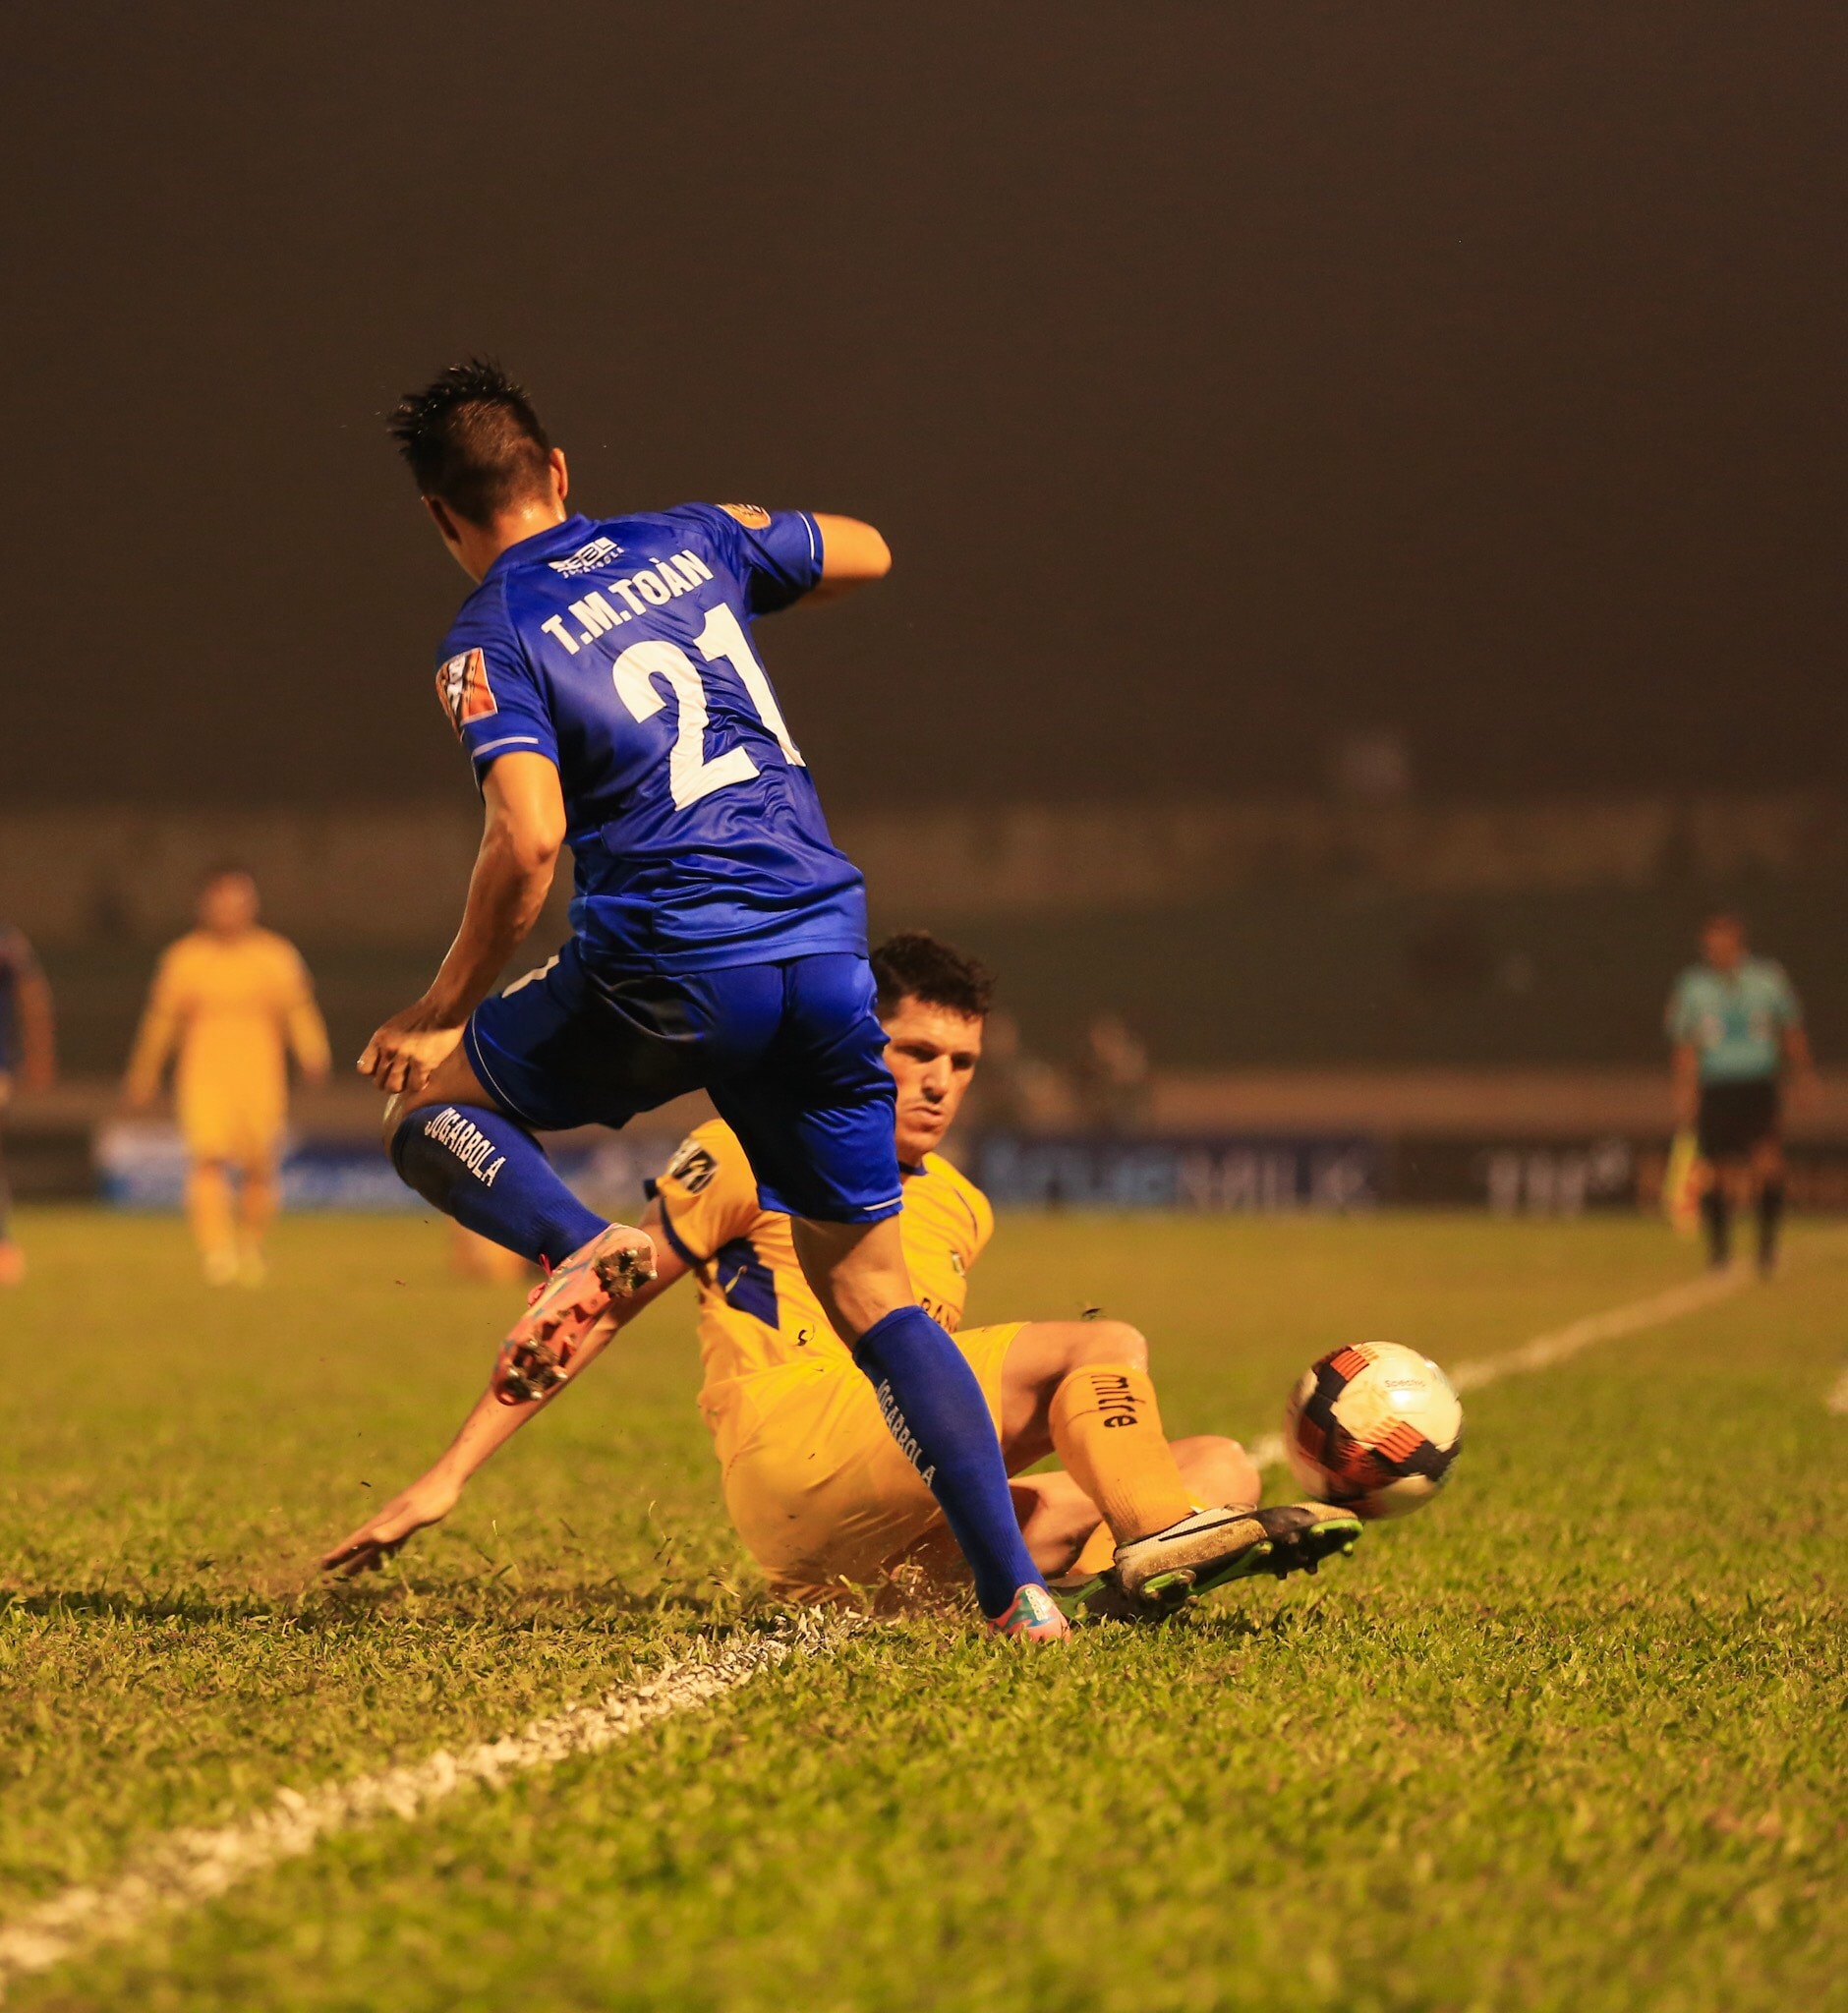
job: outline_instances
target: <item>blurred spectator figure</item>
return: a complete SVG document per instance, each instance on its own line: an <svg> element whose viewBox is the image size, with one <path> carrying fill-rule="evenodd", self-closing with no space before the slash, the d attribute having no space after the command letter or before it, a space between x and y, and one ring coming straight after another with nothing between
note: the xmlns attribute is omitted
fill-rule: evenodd
<svg viewBox="0 0 1848 2013"><path fill-rule="evenodd" d="M1074 1072L1074 1086L1082 1121L1093 1129L1110 1132L1131 1131L1146 1116L1150 1099L1150 1064L1147 1050L1119 1015L1108 1013L1095 1017L1085 1031Z"/></svg>
<svg viewBox="0 0 1848 2013"><path fill-rule="evenodd" d="M1030 1130L1058 1117L1065 1098L1057 1070L1025 1050L1018 1021L1007 1011L991 1010L986 1021L981 1068L972 1085L957 1130L1004 1133Z"/></svg>
<svg viewBox="0 0 1848 2013"><path fill-rule="evenodd" d="M48 1088L55 1076L54 1011L51 991L27 938L12 926L0 922L0 1112L8 1105L14 1088L38 1089ZM10 1234L11 1200L4 1161L0 1157L0 1287L19 1285L25 1276L25 1257Z"/></svg>
<svg viewBox="0 0 1848 2013"><path fill-rule="evenodd" d="M210 874L200 891L197 929L170 946L160 960L124 1082L125 1101L131 1110L145 1110L155 1102L167 1061L178 1051L174 1081L176 1115L189 1153L186 1210L205 1277L213 1285L260 1283L264 1273L262 1238L275 1210L277 1164L287 1119L287 1056L292 1051L305 1081L323 1082L329 1064L327 1037L305 964L288 940L258 925L259 896L249 873L228 867Z"/></svg>
<svg viewBox="0 0 1848 2013"><path fill-rule="evenodd" d="M1778 1227L1784 1203L1785 1168L1781 1140L1781 1088L1786 1073L1806 1090L1815 1071L1797 996L1781 964L1748 954L1745 927L1737 916L1724 912L1710 917L1701 933L1702 960L1684 971L1671 993L1666 1016L1677 1125L1696 1134L1692 1183L1707 1237L1710 1264L1719 1267L1729 1263L1731 1211L1757 1203L1759 1268L1767 1275L1774 1267Z"/></svg>

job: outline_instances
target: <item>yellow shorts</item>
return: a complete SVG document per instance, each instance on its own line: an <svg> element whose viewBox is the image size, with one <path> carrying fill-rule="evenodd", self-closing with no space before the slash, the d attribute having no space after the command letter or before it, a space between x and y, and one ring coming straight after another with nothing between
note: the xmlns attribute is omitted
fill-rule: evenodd
<svg viewBox="0 0 1848 2013"><path fill-rule="evenodd" d="M189 1155L195 1160L222 1160L241 1165L265 1165L276 1160L287 1124L286 1106L266 1092L266 1086L194 1081L180 1085L176 1099L176 1116Z"/></svg>
<svg viewBox="0 0 1848 2013"><path fill-rule="evenodd" d="M781 1597L803 1601L840 1597L843 1583L870 1585L943 1521L937 1504L890 1434L869 1380L844 1356L832 1356L780 1365L711 1392L704 1403L722 1456L725 1504L739 1534ZM1001 1427L1003 1363L1021 1322L968 1330L954 1338L981 1384L999 1433Z"/></svg>

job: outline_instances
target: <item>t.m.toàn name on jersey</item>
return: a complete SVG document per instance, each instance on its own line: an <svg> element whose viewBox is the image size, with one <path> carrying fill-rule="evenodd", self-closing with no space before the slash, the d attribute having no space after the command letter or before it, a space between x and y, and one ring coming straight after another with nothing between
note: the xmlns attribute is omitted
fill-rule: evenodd
<svg viewBox="0 0 1848 2013"><path fill-rule="evenodd" d="M580 626L575 640L566 617L555 615L539 625L574 655L598 637L633 619L651 606L662 606L715 576L698 554L687 549L609 583L607 592L594 591L570 605L569 617ZM606 596L617 595L626 605L618 608Z"/></svg>

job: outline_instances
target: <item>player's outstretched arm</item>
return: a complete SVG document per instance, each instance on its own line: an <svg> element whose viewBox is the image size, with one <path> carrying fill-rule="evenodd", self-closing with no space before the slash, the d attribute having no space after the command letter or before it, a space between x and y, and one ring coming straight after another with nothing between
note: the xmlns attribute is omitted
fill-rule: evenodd
<svg viewBox="0 0 1848 2013"><path fill-rule="evenodd" d="M22 1056L22 1081L28 1089L46 1089L56 1078L55 1013L50 986L35 963L20 976L17 984L16 997Z"/></svg>
<svg viewBox="0 0 1848 2013"><path fill-rule="evenodd" d="M483 781L486 821L461 926L434 981L420 1001L379 1026L359 1061L358 1069L387 1093L421 1089L436 1066L455 1049L467 1020L538 918L549 890L567 823L558 772L549 757L517 752L496 759Z"/></svg>
<svg viewBox="0 0 1848 2013"><path fill-rule="evenodd" d="M1683 1131L1692 1129L1697 1121L1700 1099L1698 1051L1691 1042L1682 1041L1675 1044L1671 1054L1671 1088L1675 1124Z"/></svg>
<svg viewBox="0 0 1848 2013"><path fill-rule="evenodd" d="M123 1084L123 1102L130 1111L146 1110L158 1096L163 1070L178 1039L183 1015L173 976L172 953L166 954L158 966L133 1046Z"/></svg>
<svg viewBox="0 0 1848 2013"><path fill-rule="evenodd" d="M1781 1035L1781 1046L1785 1064L1795 1096L1800 1104L1813 1104L1820 1094L1814 1057L1805 1026L1797 1022L1785 1025Z"/></svg>
<svg viewBox="0 0 1848 2013"><path fill-rule="evenodd" d="M468 1481L527 1421L567 1388L562 1383L535 1399L508 1406L496 1393L497 1370L439 1462L320 1559L320 1570L348 1578L377 1569L416 1532L441 1521L454 1507ZM605 1350L615 1334L689 1269L662 1234L660 1205L651 1205L642 1222L655 1239L657 1277L620 1303L620 1314L594 1329L572 1361L570 1383Z"/></svg>
<svg viewBox="0 0 1848 2013"><path fill-rule="evenodd" d="M809 604L832 601L867 583L884 578L891 569L892 555L884 537L872 526L854 518L825 513L812 513L822 541L822 571L820 583L803 599Z"/></svg>

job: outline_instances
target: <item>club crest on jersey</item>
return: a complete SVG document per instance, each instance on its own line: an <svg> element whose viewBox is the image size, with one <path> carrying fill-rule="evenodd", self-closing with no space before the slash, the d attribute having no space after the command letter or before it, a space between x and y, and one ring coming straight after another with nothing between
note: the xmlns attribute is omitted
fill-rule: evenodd
<svg viewBox="0 0 1848 2013"><path fill-rule="evenodd" d="M768 527L772 521L770 512L755 504L726 503L720 506L747 529L758 530Z"/></svg>
<svg viewBox="0 0 1848 2013"><path fill-rule="evenodd" d="M566 577L574 577L590 572L621 555L622 547L611 540L600 537L563 558L548 562L550 569Z"/></svg>
<svg viewBox="0 0 1848 2013"><path fill-rule="evenodd" d="M678 1182L689 1194L699 1194L710 1184L718 1173L718 1164L713 1154L694 1138L688 1138L676 1151L667 1168L667 1177Z"/></svg>
<svg viewBox="0 0 1848 2013"><path fill-rule="evenodd" d="M449 715L458 736L469 722L497 714L497 705L490 683L483 650L476 648L451 658L440 666L436 674L436 686L439 698Z"/></svg>

